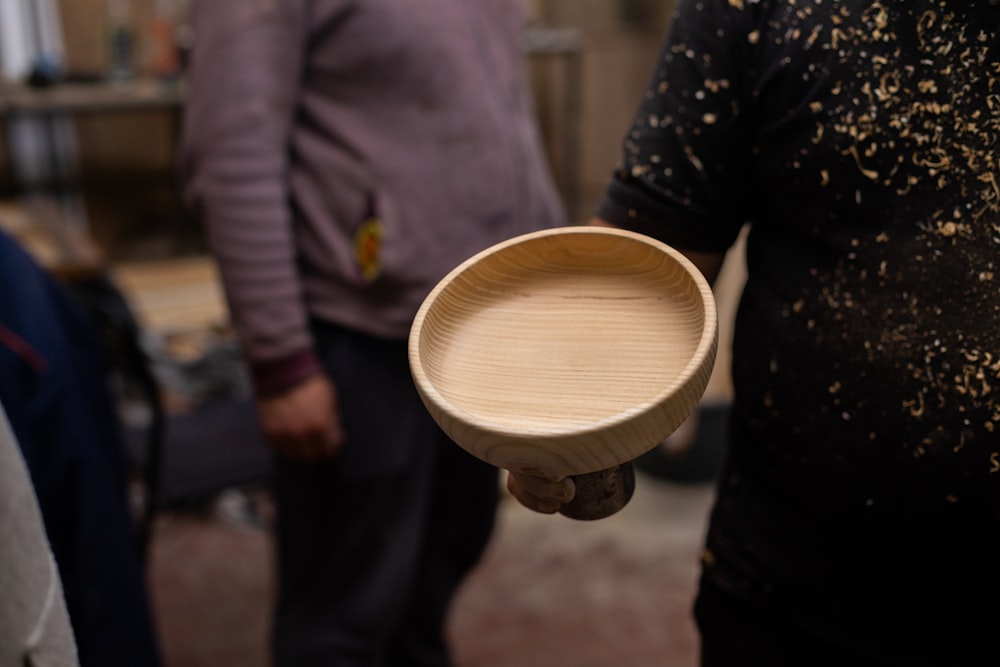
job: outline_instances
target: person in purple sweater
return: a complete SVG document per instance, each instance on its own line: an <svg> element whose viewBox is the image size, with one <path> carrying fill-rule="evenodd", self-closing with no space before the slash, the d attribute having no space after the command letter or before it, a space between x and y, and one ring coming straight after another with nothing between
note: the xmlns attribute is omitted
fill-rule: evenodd
<svg viewBox="0 0 1000 667"><path fill-rule="evenodd" d="M272 647L277 665L371 665L435 667L451 665L444 628L450 600L489 542L499 493L498 471L461 450L437 429L412 386L405 345L413 315L431 288L462 260L503 239L567 223L545 159L527 80L521 43L523 12L518 0L427 0L411 5L382 0L209 0L193 4L194 45L183 126L182 155L186 194L201 220L219 265L232 320L254 383L260 423L274 450L279 586Z"/></svg>

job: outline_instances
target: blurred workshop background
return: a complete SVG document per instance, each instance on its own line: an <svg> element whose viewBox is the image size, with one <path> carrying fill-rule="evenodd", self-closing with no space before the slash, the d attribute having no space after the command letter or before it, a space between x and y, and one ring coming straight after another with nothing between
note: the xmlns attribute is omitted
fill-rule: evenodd
<svg viewBox="0 0 1000 667"><path fill-rule="evenodd" d="M119 400L135 477L135 513L149 524L147 572L166 667L265 666L271 582L269 455L254 425L251 402L214 267L198 225L180 200L175 160L184 86L185 53L196 36L186 22L186 0L0 0L0 225L60 280L73 281L96 274L109 277L127 303L124 326L154 384L124 369ZM704 521L721 452L722 426L729 396L727 349L732 308L743 277L737 247L716 287L723 331L716 371L696 416L665 445L640 459L636 497L619 515L594 523L537 515L506 499L489 555L463 591L451 622L452 631L463 667L609 667L694 667L697 648L689 612ZM673 5L669 0L532 0L524 44L546 145L558 187L575 222L588 219L618 158L619 144L651 70Z"/></svg>

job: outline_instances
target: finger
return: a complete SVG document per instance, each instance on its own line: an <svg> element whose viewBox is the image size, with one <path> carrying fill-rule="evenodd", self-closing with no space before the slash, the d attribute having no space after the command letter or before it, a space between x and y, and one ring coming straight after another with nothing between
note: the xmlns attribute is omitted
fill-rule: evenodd
<svg viewBox="0 0 1000 667"><path fill-rule="evenodd" d="M564 503L571 501L575 493L575 486L570 478L548 478L534 475L511 472L508 477L507 484L508 491L523 505L529 509L540 513L551 514L559 511Z"/></svg>
<svg viewBox="0 0 1000 667"><path fill-rule="evenodd" d="M525 493L538 499L550 502L563 503L569 502L575 494L575 485L570 477L551 477L513 472L511 474L517 484Z"/></svg>
<svg viewBox="0 0 1000 667"><path fill-rule="evenodd" d="M508 490L517 501L526 508L539 513L546 514L553 514L559 511L561 504L557 502L543 500L528 494L518 485L515 479L512 476L508 478L507 485Z"/></svg>
<svg viewBox="0 0 1000 667"><path fill-rule="evenodd" d="M333 456L337 454L343 446L345 439L345 435L339 423L339 419L334 421L324 434L323 442L324 448L324 452L329 456Z"/></svg>
<svg viewBox="0 0 1000 667"><path fill-rule="evenodd" d="M335 456L338 449L334 436L329 429L322 429L311 433L307 436L301 439L298 444L298 454L302 461L313 463L328 460Z"/></svg>
<svg viewBox="0 0 1000 667"><path fill-rule="evenodd" d="M302 461L303 456L298 441L290 438L270 438L269 443L273 451L281 458L290 461Z"/></svg>
<svg viewBox="0 0 1000 667"><path fill-rule="evenodd" d="M326 432L319 439L318 445L316 453L318 458L323 459L330 459L337 456L342 446L343 438L341 434L334 432Z"/></svg>
<svg viewBox="0 0 1000 667"><path fill-rule="evenodd" d="M322 456L323 448L321 439L317 437L305 437L301 436L295 437L286 436L272 439L271 444L273 449L284 459L291 462L306 463L313 462Z"/></svg>

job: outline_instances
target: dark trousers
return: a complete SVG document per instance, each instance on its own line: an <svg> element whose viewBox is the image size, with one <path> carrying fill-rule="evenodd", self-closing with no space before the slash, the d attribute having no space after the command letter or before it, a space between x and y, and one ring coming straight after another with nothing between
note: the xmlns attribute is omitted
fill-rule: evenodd
<svg viewBox="0 0 1000 667"><path fill-rule="evenodd" d="M333 462L318 464L275 463L275 491L278 513L279 597L276 611L274 645L276 663L281 666L448 667L451 663L444 633L447 611L456 589L479 559L491 536L499 493L498 470L472 457L447 438L431 419L415 391L409 369L405 341L386 341L318 323L314 332L325 366L336 384L347 438L340 456Z"/></svg>

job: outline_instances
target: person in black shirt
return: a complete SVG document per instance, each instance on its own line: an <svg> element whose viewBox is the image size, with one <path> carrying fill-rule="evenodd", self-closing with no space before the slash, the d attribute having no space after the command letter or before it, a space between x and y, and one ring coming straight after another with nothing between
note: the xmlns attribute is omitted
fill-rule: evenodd
<svg viewBox="0 0 1000 667"><path fill-rule="evenodd" d="M980 0L784 0L679 0L660 59L623 145L623 159L593 220L648 234L684 251L713 280L727 250L747 225L747 280L736 317L732 369L734 388L727 454L710 520L695 613L702 638L701 665L995 666L1000 660L995 642L1000 613L1000 324L1000 8ZM570 481L549 484L512 474L509 488L524 505L550 513L573 493Z"/></svg>

